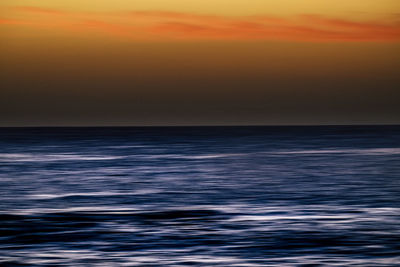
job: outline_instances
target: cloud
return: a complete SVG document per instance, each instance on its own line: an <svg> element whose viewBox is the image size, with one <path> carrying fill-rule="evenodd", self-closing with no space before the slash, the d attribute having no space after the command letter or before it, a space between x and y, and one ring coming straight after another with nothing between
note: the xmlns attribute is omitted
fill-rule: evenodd
<svg viewBox="0 0 400 267"><path fill-rule="evenodd" d="M385 21L355 21L348 19L331 18L313 14L305 14L289 17L275 17L266 15L250 16L223 16L163 11L132 11L100 13L75 13L59 10L34 7L18 7L14 9L19 12L45 15L38 18L32 18L31 24L27 19L22 20L14 19L0 19L0 24L27 25L42 25L46 23L75 31L98 32L134 40L156 40L160 41L171 40L278 40L313 42L327 42L331 41L350 42L370 42L377 41L396 42L400 41L400 24L389 20Z"/></svg>
<svg viewBox="0 0 400 267"><path fill-rule="evenodd" d="M62 10L45 8L29 6L21 6L13 8L17 11L24 12L35 13L51 15L66 15L70 13Z"/></svg>
<svg viewBox="0 0 400 267"><path fill-rule="evenodd" d="M26 21L18 19L0 19L0 25L2 24L17 25L21 25L32 24L32 22L30 21Z"/></svg>

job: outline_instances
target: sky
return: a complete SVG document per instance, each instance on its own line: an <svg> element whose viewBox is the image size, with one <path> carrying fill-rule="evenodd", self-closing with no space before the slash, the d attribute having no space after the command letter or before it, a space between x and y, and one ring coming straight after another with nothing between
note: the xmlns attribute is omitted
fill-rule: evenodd
<svg viewBox="0 0 400 267"><path fill-rule="evenodd" d="M158 0L2 0L0 4L0 126L94 126L205 125L400 124L400 0Z"/></svg>

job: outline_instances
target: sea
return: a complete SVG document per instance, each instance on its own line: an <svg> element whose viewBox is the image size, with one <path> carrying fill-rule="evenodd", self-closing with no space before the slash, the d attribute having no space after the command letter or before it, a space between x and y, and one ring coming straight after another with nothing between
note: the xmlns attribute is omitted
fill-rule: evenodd
<svg viewBox="0 0 400 267"><path fill-rule="evenodd" d="M108 127L0 128L0 266L257 266L400 266L400 126L308 126L222 127Z"/></svg>

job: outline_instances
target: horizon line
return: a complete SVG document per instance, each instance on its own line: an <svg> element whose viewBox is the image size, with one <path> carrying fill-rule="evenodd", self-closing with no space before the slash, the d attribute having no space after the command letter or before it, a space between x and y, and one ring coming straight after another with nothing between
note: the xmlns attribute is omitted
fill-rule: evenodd
<svg viewBox="0 0 400 267"><path fill-rule="evenodd" d="M250 125L242 124L218 125L155 125L64 125L56 125L20 126L0 126L0 129L5 128L190 128L213 127L268 127L360 127L383 126L400 126L400 123L377 123L375 124L248 124Z"/></svg>

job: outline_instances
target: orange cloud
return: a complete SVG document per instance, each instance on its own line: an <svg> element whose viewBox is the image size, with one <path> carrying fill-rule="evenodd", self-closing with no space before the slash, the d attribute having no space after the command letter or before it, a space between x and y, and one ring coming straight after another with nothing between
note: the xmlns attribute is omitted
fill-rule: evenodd
<svg viewBox="0 0 400 267"><path fill-rule="evenodd" d="M15 7L14 9L17 11L25 12L36 13L52 15L66 15L70 12L63 11L56 9L51 9L38 7L26 6L23 6L19 7Z"/></svg>
<svg viewBox="0 0 400 267"><path fill-rule="evenodd" d="M21 25L32 24L32 22L31 21L27 21L16 19L0 19L0 24L4 24L17 25Z"/></svg>
<svg viewBox="0 0 400 267"><path fill-rule="evenodd" d="M0 24L28 25L49 24L72 30L91 32L101 32L135 40L217 40L285 40L313 42L339 41L343 42L400 41L400 24L387 21L362 22L345 19L328 18L316 15L302 15L291 17L251 16L234 17L163 11L138 11L103 13L73 13L60 10L46 9L35 7L17 7L18 12L39 13L43 15L51 15L50 18L37 18L30 23L26 20L22 21L17 19L6 19L0 20ZM57 15L62 21L57 22Z"/></svg>

